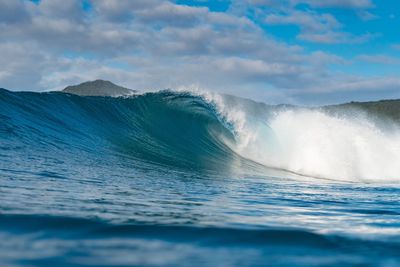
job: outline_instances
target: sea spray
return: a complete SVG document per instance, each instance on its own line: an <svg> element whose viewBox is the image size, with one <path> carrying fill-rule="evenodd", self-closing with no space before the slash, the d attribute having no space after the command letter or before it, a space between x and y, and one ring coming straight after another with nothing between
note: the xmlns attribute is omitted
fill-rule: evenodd
<svg viewBox="0 0 400 267"><path fill-rule="evenodd" d="M291 106L271 106L252 101L200 90L196 88L191 88L191 92L202 97L207 101L214 104L219 114L233 126L236 141L234 145L228 144L236 153L243 157L272 168L276 168L302 175L318 178L353 182L357 181L374 182L400 182L400 128L398 123L376 114L373 118L361 109L344 109L334 112L330 112L322 108L302 108ZM254 106L260 106L256 110Z"/></svg>
<svg viewBox="0 0 400 267"><path fill-rule="evenodd" d="M376 181L395 182L400 181L400 132L387 132L366 119L353 120L346 118L334 117L317 110L289 110L280 112L268 121L270 129L275 133L273 140L263 132L256 130L250 141L244 145L238 144L237 153L245 157L261 163L267 166L280 168L304 175L338 180L353 181ZM275 145L271 148L272 141Z"/></svg>

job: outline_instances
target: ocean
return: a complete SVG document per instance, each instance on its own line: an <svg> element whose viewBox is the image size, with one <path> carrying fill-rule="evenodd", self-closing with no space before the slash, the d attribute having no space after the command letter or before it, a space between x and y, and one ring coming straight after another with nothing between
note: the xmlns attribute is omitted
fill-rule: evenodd
<svg viewBox="0 0 400 267"><path fill-rule="evenodd" d="M0 266L382 266L387 267L400 266L400 123L382 113L353 108L306 108L283 105L273 106L232 96L201 92L167 91L140 94L128 97L84 97L57 92L46 93L14 92L0 89Z"/></svg>

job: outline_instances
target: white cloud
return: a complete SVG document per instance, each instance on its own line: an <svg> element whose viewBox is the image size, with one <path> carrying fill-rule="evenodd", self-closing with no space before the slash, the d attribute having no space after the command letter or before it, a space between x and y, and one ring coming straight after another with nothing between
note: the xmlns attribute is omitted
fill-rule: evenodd
<svg viewBox="0 0 400 267"><path fill-rule="evenodd" d="M160 23L165 24L171 26L186 27L190 27L197 24L200 21L206 17L209 12L207 8L201 7L196 8L182 5L177 5L169 2L165 2L158 5L151 9L143 9L135 13L137 17L145 22L156 23Z"/></svg>
<svg viewBox="0 0 400 267"><path fill-rule="evenodd" d="M400 59L391 56L380 54L376 55L361 55L356 58L359 60L365 62L379 64L400 64Z"/></svg>
<svg viewBox="0 0 400 267"><path fill-rule="evenodd" d="M249 5L255 8L255 13L259 17L265 16L264 22L268 25L294 25L300 27L300 33L297 35L298 39L310 42L329 44L348 43L363 43L379 35L375 33L367 33L356 35L346 31L346 25L340 22L331 14L331 10L326 8L349 8L354 10L357 17L364 21L376 19L378 17L367 10L374 7L372 2L368 0L327 0L323 1L307 0L286 0L282 1L270 0L247 0ZM307 4L306 8L299 8L300 4ZM325 8L322 13L320 8Z"/></svg>
<svg viewBox="0 0 400 267"><path fill-rule="evenodd" d="M366 33L366 34L356 36L348 32L342 31L343 25L332 15L328 13L320 13L313 11L301 11L293 9L285 12L267 14L266 17L265 22L270 25L297 25L301 30L297 37L299 39L311 42L328 44L349 43L362 43L376 37L377 34Z"/></svg>
<svg viewBox="0 0 400 267"><path fill-rule="evenodd" d="M396 50L400 50L400 44L393 44L392 43L391 48Z"/></svg>
<svg viewBox="0 0 400 267"><path fill-rule="evenodd" d="M320 14L313 12L307 11L301 11L293 10L286 14L272 14L267 16L265 21L269 24L275 25L284 24L292 24L300 26L303 30L308 31L317 32L326 31L342 27L342 26L332 15L328 14Z"/></svg>
<svg viewBox="0 0 400 267"><path fill-rule="evenodd" d="M342 32L328 31L329 32L319 33L308 32L300 33L297 38L304 40L313 42L317 43L334 44L346 43L355 44L363 43L368 41L380 35L376 34L372 34L368 33L363 35L357 36L355 36L351 34L346 32Z"/></svg>
<svg viewBox="0 0 400 267"><path fill-rule="evenodd" d="M322 8L346 8L363 9L375 7L371 0L293 0L293 2L298 3L304 3L308 4L313 7Z"/></svg>
<svg viewBox="0 0 400 267"><path fill-rule="evenodd" d="M184 6L170 2L154 0L118 1L92 0L93 11L87 13L81 9L79 1L43 0L37 5L27 1L10 1L0 0L0 52L0 88L38 90L61 89L67 85L100 78L108 79L134 89L160 89L197 84L198 86L249 97L264 97L264 101L272 101L273 96L281 101L285 96L292 101L302 92L327 92L316 88L326 87L329 92L336 90L359 90L364 81L362 77L350 77L332 72L329 68L335 64L348 64L341 57L321 51L308 51L298 45L290 45L271 36L255 22L237 13L212 12L206 8ZM289 9L279 9L266 18L269 24L295 24L301 27L300 39L329 43L367 40L368 36L356 36L340 31L343 26L336 18L327 13L318 13L312 10L300 11ZM278 5L280 1L265 1L257 0L258 4ZM393 88L393 83L386 83L387 88ZM8 16L8 12L12 12L14 16Z"/></svg>
<svg viewBox="0 0 400 267"><path fill-rule="evenodd" d="M292 7L302 4L306 4L314 8L339 8L362 9L367 9L375 7L371 0L247 0L249 4L256 5L262 5L271 7L275 8Z"/></svg>
<svg viewBox="0 0 400 267"><path fill-rule="evenodd" d="M332 79L327 83L323 86L311 87L307 90L310 92L317 93L345 92L357 91L360 93L371 91L378 91L393 90L398 91L400 87L400 78L391 76L387 77L377 77L365 78L348 76L344 76L339 79ZM304 91L301 92L304 93Z"/></svg>
<svg viewBox="0 0 400 267"><path fill-rule="evenodd" d="M361 10L357 12L358 17L362 19L364 21L369 21L374 20L379 18L378 16L368 11L364 10Z"/></svg>

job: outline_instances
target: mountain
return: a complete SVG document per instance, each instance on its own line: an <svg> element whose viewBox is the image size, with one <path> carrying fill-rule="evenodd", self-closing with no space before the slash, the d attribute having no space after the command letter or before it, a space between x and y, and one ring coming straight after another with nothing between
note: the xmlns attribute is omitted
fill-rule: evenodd
<svg viewBox="0 0 400 267"><path fill-rule="evenodd" d="M97 80L93 81L89 81L77 85L69 86L62 90L62 92L67 93L74 94L82 96L116 96L131 95L137 92L137 91L123 87L117 85L109 81L101 80Z"/></svg>

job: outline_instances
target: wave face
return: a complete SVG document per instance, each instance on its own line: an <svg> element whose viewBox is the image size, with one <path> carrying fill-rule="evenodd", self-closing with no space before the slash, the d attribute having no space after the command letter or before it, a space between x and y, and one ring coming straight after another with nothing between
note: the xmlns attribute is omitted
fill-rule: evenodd
<svg viewBox="0 0 400 267"><path fill-rule="evenodd" d="M37 146L44 145L57 147L61 144L79 148L86 151L107 150L107 153L121 153L126 156L149 162L185 168L211 169L228 167L230 161L237 157L229 148L227 144L234 141L234 136L215 111L212 105L204 101L199 97L184 93L163 92L157 93L150 93L132 98L82 97L60 93L15 93L2 91L0 98L0 111L2 121L0 133L5 140L22 142L26 145Z"/></svg>
<svg viewBox="0 0 400 267"><path fill-rule="evenodd" d="M388 120L376 113L373 119L360 109L327 110L323 109L309 109L287 106L271 106L236 97L216 94L164 91L125 98L93 97L82 97L59 93L15 93L4 90L0 92L0 114L1 118L0 135L5 142L18 143L46 150L50 147L61 149L77 148L92 153L121 154L141 161L170 166L201 171L239 171L260 170L261 165L268 168L279 169L296 174L318 178L349 181L398 182L400 178L400 132L397 122Z"/></svg>

